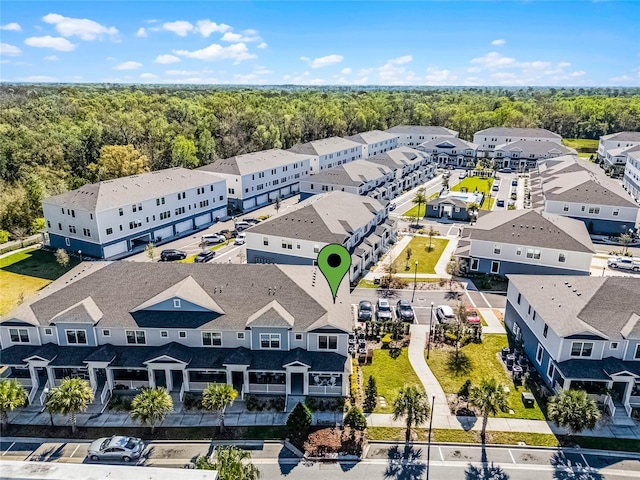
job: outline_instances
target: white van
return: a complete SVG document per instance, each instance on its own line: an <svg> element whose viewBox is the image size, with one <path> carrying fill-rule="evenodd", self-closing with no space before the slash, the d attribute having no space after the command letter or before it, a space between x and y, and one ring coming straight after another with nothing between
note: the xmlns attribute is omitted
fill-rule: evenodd
<svg viewBox="0 0 640 480"><path fill-rule="evenodd" d="M226 241L226 239L224 236L217 234L206 234L201 237L203 243L211 244L216 243L221 243Z"/></svg>

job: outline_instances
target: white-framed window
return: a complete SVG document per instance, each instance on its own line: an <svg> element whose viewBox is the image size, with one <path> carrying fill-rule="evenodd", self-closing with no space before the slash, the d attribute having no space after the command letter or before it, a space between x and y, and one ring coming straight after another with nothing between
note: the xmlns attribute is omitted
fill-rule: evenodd
<svg viewBox="0 0 640 480"><path fill-rule="evenodd" d="M338 347L337 342L338 344L338 339L337 335L318 335L318 350L336 350Z"/></svg>
<svg viewBox="0 0 640 480"><path fill-rule="evenodd" d="M501 245L494 245L494 250L493 250L495 255L500 255L501 251Z"/></svg>
<svg viewBox="0 0 640 480"><path fill-rule="evenodd" d="M10 339L12 343L30 343L30 341L28 329L24 328L10 328L9 331Z"/></svg>
<svg viewBox="0 0 640 480"><path fill-rule="evenodd" d="M108 329L103 329L102 332L103 336L108 337L110 336L110 330Z"/></svg>
<svg viewBox="0 0 640 480"><path fill-rule="evenodd" d="M636 347L635 356L634 354L634 359L640 359L640 344L637 344Z"/></svg>
<svg viewBox="0 0 640 480"><path fill-rule="evenodd" d="M187 332L185 331L179 331L179 338L186 338L187 336Z"/></svg>
<svg viewBox="0 0 640 480"><path fill-rule="evenodd" d="M168 331L164 330L161 330L160 333L160 337L163 338L167 338L168 336Z"/></svg>
<svg viewBox="0 0 640 480"><path fill-rule="evenodd" d="M619 211L621 211L617 208L613 210L612 214L613 216L617 216L619 215Z"/></svg>
<svg viewBox="0 0 640 480"><path fill-rule="evenodd" d="M563 206L563 210L564 212L568 212L569 210L569 206L568 204L564 204Z"/></svg>
<svg viewBox="0 0 640 480"><path fill-rule="evenodd" d="M516 255L518 256L521 256L522 252L522 247L517 247L516 251Z"/></svg>
<svg viewBox="0 0 640 480"><path fill-rule="evenodd" d="M181 308L181 300L179 299L175 299L174 298L173 303L174 308Z"/></svg>
<svg viewBox="0 0 640 480"><path fill-rule="evenodd" d="M69 238L65 238L65 244L66 246L70 246L70 240Z"/></svg>
<svg viewBox="0 0 640 480"><path fill-rule="evenodd" d="M612 350L617 350L619 346L619 343L617 342L611 342L609 348Z"/></svg>
<svg viewBox="0 0 640 480"><path fill-rule="evenodd" d="M498 274L499 272L500 266L500 262L498 261L492 261L491 266L491 273Z"/></svg>
<svg viewBox="0 0 640 480"><path fill-rule="evenodd" d="M146 344L146 336L145 331L141 330L125 330L126 339L128 344L139 344L143 345Z"/></svg>
<svg viewBox="0 0 640 480"><path fill-rule="evenodd" d="M571 354L570 352L571 357L589 357L592 355L593 347L594 346L593 342L579 342L575 341L577 342L572 342L571 349Z"/></svg>
<svg viewBox="0 0 640 480"><path fill-rule="evenodd" d="M237 339L240 340L245 340L245 332L237 332Z"/></svg>
<svg viewBox="0 0 640 480"><path fill-rule="evenodd" d="M202 340L203 346L222 346L222 338L220 332L202 332Z"/></svg>
<svg viewBox="0 0 640 480"><path fill-rule="evenodd" d="M536 354L536 360L539 365L542 363L543 354L544 350L542 346L539 344L538 343Z"/></svg>
<svg viewBox="0 0 640 480"><path fill-rule="evenodd" d="M44 329L44 335L50 336L53 335L53 329L48 327Z"/></svg>
<svg viewBox="0 0 640 480"><path fill-rule="evenodd" d="M67 342L67 344L87 344L87 338L85 330L65 330Z"/></svg>
<svg viewBox="0 0 640 480"><path fill-rule="evenodd" d="M529 259L533 258L533 249L527 249L526 258L530 258Z"/></svg>
<svg viewBox="0 0 640 480"><path fill-rule="evenodd" d="M269 242L268 237L263 237L263 245L268 246L269 244Z"/></svg>
<svg viewBox="0 0 640 480"><path fill-rule="evenodd" d="M472 258L471 261L471 265L470 269L473 271L477 271L479 267L479 259L475 258Z"/></svg>
<svg viewBox="0 0 640 480"><path fill-rule="evenodd" d="M527 314L529 315L527 316L531 316L532 308L533 307L529 304Z"/></svg>
<svg viewBox="0 0 640 480"><path fill-rule="evenodd" d="M294 338L295 338L296 341L302 341L303 337L303 334L301 333L296 333Z"/></svg>
<svg viewBox="0 0 640 480"><path fill-rule="evenodd" d="M547 372L547 377L552 380L555 372L555 365L550 360Z"/></svg>
<svg viewBox="0 0 640 480"><path fill-rule="evenodd" d="M558 260L559 263L565 263L566 261L566 254L564 253L559 253Z"/></svg>
<svg viewBox="0 0 640 480"><path fill-rule="evenodd" d="M520 293L518 293L517 298L517 304L519 305L521 302L522 294Z"/></svg>
<svg viewBox="0 0 640 480"><path fill-rule="evenodd" d="M280 349L280 345L281 335L279 334L274 334L264 333L260 335L260 345L262 349Z"/></svg>
<svg viewBox="0 0 640 480"><path fill-rule="evenodd" d="M548 332L548 326L545 322L545 324L543 328L543 337L546 338L547 338Z"/></svg>

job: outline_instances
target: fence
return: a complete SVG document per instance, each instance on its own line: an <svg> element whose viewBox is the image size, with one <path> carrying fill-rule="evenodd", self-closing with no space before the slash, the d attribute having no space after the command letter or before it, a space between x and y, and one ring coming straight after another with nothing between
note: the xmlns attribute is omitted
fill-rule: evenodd
<svg viewBox="0 0 640 480"><path fill-rule="evenodd" d="M42 234L37 234L27 238L22 241L18 240L4 243L0 245L0 255L19 249L37 244L42 243Z"/></svg>

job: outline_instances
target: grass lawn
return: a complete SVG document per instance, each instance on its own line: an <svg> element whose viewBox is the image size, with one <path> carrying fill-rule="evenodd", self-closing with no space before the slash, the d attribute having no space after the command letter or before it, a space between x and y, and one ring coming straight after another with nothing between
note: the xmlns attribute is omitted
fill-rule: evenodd
<svg viewBox="0 0 640 480"><path fill-rule="evenodd" d="M366 384L370 375L374 377L377 383L378 395L385 398L387 406L382 408L379 403L373 413L391 413L395 399L400 388L406 385L416 385L422 388L422 384L413 369L408 358L408 352L407 348L403 348L400 356L394 359L389 355L390 350L374 350L372 364L361 367L363 372L364 384Z"/></svg>
<svg viewBox="0 0 640 480"><path fill-rule="evenodd" d="M364 278L359 281L357 288L368 288L375 289L380 287L380 286L373 283L372 281L366 280Z"/></svg>
<svg viewBox="0 0 640 480"><path fill-rule="evenodd" d="M562 139L562 144L568 147L576 149L580 153L596 153L599 145L599 140L589 139L567 139Z"/></svg>
<svg viewBox="0 0 640 480"><path fill-rule="evenodd" d="M432 251L427 251L430 242L428 237L414 237L400 254L395 258L394 263L397 273L415 273L415 262L418 261L418 274L434 274L436 265L448 243L447 239L433 237L431 241L432 245ZM407 260L406 253L409 248L413 251L409 263L409 268L407 269Z"/></svg>
<svg viewBox="0 0 640 480"><path fill-rule="evenodd" d="M410 209L405 212L403 216L414 218L418 215L418 205L416 204ZM420 218L424 218L426 214L426 204L421 204L420 207ZM427 200L431 200L436 198L440 195L438 191L427 197Z"/></svg>
<svg viewBox="0 0 640 480"><path fill-rule="evenodd" d="M33 248L0 259L0 286L2 290L0 297L0 315L4 315L17 306L22 296L26 299L68 271L56 262L55 255L51 252ZM77 258L70 257L69 270L79 263Z"/></svg>
<svg viewBox="0 0 640 480"><path fill-rule="evenodd" d="M506 372L496 354L504 347L508 346L507 335L489 334L484 336L482 344L470 344L461 348L460 352L469 359L469 367L466 372L452 371L449 365L449 356L453 349L443 348L432 349L430 357L427 363L437 378L445 392L453 394L457 393L467 378L474 384L479 384L482 379L494 378L504 385L510 388L509 399L509 404L514 414L499 412L498 417L531 419L542 420L546 418L537 403L533 408L525 408L521 399L521 392L530 390L522 386L515 386L510 376Z"/></svg>
<svg viewBox="0 0 640 480"><path fill-rule="evenodd" d="M476 191L484 193L485 199L481 207L482 210L491 210L495 198L489 198L494 179L492 178L471 177L467 177L458 184L451 188L452 191L462 191L464 187L469 192L474 192Z"/></svg>

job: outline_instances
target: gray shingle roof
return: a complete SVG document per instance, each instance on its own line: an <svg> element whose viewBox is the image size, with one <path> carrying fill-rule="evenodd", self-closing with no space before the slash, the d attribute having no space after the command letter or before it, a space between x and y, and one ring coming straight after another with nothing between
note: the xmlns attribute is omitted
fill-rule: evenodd
<svg viewBox="0 0 640 480"><path fill-rule="evenodd" d="M403 146L368 158L367 161L376 163L394 169L400 169L407 165L414 164L423 160L429 156L426 153L412 148Z"/></svg>
<svg viewBox="0 0 640 480"><path fill-rule="evenodd" d="M154 198L214 183L224 179L196 170L190 170L178 167L89 184L83 186L75 190L44 199L43 203L71 208L80 208L90 211L100 211L140 202Z"/></svg>
<svg viewBox="0 0 640 480"><path fill-rule="evenodd" d="M555 332L564 337L581 334L590 334L615 341L624 338L621 331L628 332L628 338L640 339L640 294L640 278L630 277L549 276L535 275L508 275L509 280L545 321Z"/></svg>
<svg viewBox="0 0 640 480"><path fill-rule="evenodd" d="M356 142L362 144L371 144L376 143L387 140L391 140L399 136L378 130L370 130L372 131L362 132L358 134L346 137L345 138Z"/></svg>
<svg viewBox="0 0 640 480"><path fill-rule="evenodd" d="M346 186L358 186L363 184L380 178L391 172L391 169L383 165L372 164L369 160L361 159L338 166L330 169L324 170L307 178L308 181L323 184L328 184Z"/></svg>
<svg viewBox="0 0 640 480"><path fill-rule="evenodd" d="M535 142L519 140L496 146L495 151L513 152L511 151L523 152L527 154L536 154L540 155L544 154L563 155L576 154L575 150L566 147L558 143L549 141L537 141Z"/></svg>
<svg viewBox="0 0 640 480"><path fill-rule="evenodd" d="M542 138L551 137L561 139L561 136L548 130L540 128L520 128L498 127L493 127L476 132L475 135L484 135L489 136L493 135L500 136L526 137L537 138Z"/></svg>
<svg viewBox="0 0 640 480"><path fill-rule="evenodd" d="M312 197L297 208L277 217L265 221L247 230L247 234L277 235L286 238L315 241L327 243L338 243L342 244L351 232L369 223L374 216L373 211L381 211L385 207L378 201L369 197L338 191L335 191Z"/></svg>
<svg viewBox="0 0 640 480"><path fill-rule="evenodd" d="M494 211L479 218L475 225L464 229L464 237L469 241L478 240L489 241L519 245L529 245L534 247L549 248L571 251L594 253L594 248L584 223L573 219L535 210L507 210L505 211Z"/></svg>
<svg viewBox="0 0 640 480"><path fill-rule="evenodd" d="M447 137L445 138L440 138L432 140L425 142L420 145L421 147L426 148L433 149L437 147L440 148L449 148L459 150L477 149L477 145L471 142L466 141L456 137Z"/></svg>
<svg viewBox="0 0 640 480"><path fill-rule="evenodd" d="M614 133L600 137L601 139L606 140L616 140L623 141L640 142L640 132L634 131L626 131Z"/></svg>
<svg viewBox="0 0 640 480"><path fill-rule="evenodd" d="M358 142L355 142L351 140L340 137L331 137L329 138L311 141L303 144L296 144L287 150L291 152L308 155L314 155L319 156L333 153L359 147L362 145Z"/></svg>
<svg viewBox="0 0 640 480"><path fill-rule="evenodd" d="M280 149L272 149L240 155L225 159L218 160L208 165L198 168L197 170L206 172L236 175L245 175L266 170L284 166L293 163L309 160L309 155L303 155Z"/></svg>
<svg viewBox="0 0 640 480"><path fill-rule="evenodd" d="M441 126L427 126L405 125L399 125L387 129L386 132L392 134L411 134L429 136L437 135L440 136L457 136L458 132Z"/></svg>

